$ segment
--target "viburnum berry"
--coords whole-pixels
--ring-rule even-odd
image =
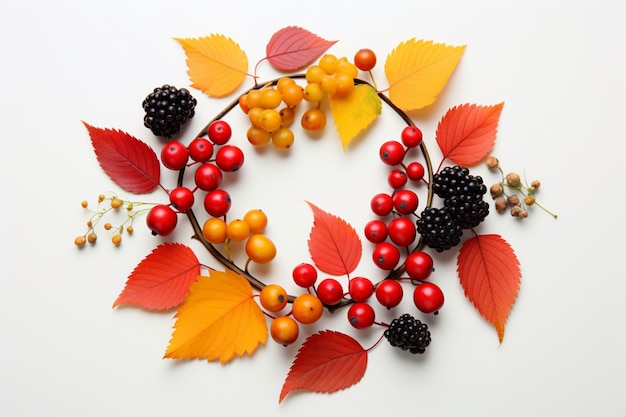
[[[386,223],[379,219],[375,219],[370,221],[365,225],[364,230],[364,234],[367,240],[373,243],[380,243],[386,240],[388,233],[387,227]]]
[[[217,189],[221,184],[223,179],[223,175],[221,170],[215,165],[211,163],[203,163],[197,167],[194,176],[194,181],[197,187],[202,190],[207,191],[211,191]]]
[[[414,303],[418,309],[424,313],[433,313],[437,314],[443,305],[444,303],[444,294],[440,287],[430,282],[426,282],[420,284],[415,287],[413,295]]]
[[[187,163],[189,157],[189,153],[187,147],[180,142],[176,141],[169,141],[163,148],[161,152],[161,161],[166,168],[173,170],[179,170],[185,167]]]
[[[413,181],[419,181],[423,179],[425,174],[425,169],[423,165],[419,162],[414,161],[408,164],[406,168],[406,173],[408,178]]]
[[[227,145],[220,147],[216,154],[216,158],[215,161],[218,167],[225,172],[234,172],[241,168],[244,162],[244,154],[242,150],[238,147],[234,145]]]
[[[428,253],[421,251],[411,252],[406,258],[405,261],[405,269],[410,278],[421,280],[429,278],[433,270],[433,259]]]
[[[349,281],[348,291],[352,299],[356,302],[363,302],[370,298],[374,292],[374,286],[372,282],[369,278],[363,277],[353,277]]]
[[[405,147],[400,142],[393,140],[386,142],[382,144],[379,150],[379,155],[381,160],[386,164],[392,166],[400,165],[404,158],[406,151]]]
[[[170,206],[160,204],[162,205],[157,205],[151,208],[146,217],[146,222],[153,235],[167,236],[173,232],[177,224],[178,215]]]
[[[410,245],[415,241],[417,234],[415,223],[407,217],[398,217],[391,220],[387,226],[388,235],[392,242],[401,247],[406,247]]]
[[[375,321],[375,311],[372,306],[366,303],[358,302],[351,305],[349,309],[347,314],[349,323],[356,329],[363,329],[371,327]]]
[[[289,345],[295,342],[299,335],[299,325],[291,316],[280,316],[273,319],[270,325],[270,332],[272,339],[276,342],[285,346]]]
[[[231,200],[230,196],[228,192],[222,189],[216,189],[209,192],[205,195],[204,204],[205,209],[207,213],[213,217],[221,217],[225,215],[229,210],[231,206]]]
[[[403,288],[401,284],[396,280],[390,279],[386,279],[380,282],[376,288],[375,294],[376,298],[380,304],[390,309],[399,305],[402,300],[403,296]]]
[[[170,196],[170,201],[175,208],[181,212],[185,212],[193,206],[194,202],[194,194],[189,188],[182,186],[179,187],[177,187],[170,191],[169,198]]]
[[[343,297],[343,289],[341,283],[337,280],[333,278],[326,278],[319,283],[316,288],[316,292],[319,299],[326,305],[334,305],[339,303]]]
[[[388,176],[388,185],[395,190],[402,188],[406,185],[408,179],[407,175],[404,170],[398,169],[393,169]]]
[[[208,129],[207,134],[209,138],[214,144],[219,145],[223,145],[227,143],[230,139],[232,135],[232,130],[230,125],[226,121],[222,120],[216,120],[209,125]]]
[[[391,195],[384,193],[378,193],[371,199],[370,206],[373,213],[377,215],[382,217],[386,216],[392,212],[394,205]]]
[[[263,308],[271,312],[277,312],[283,309],[287,304],[288,300],[288,296],[286,290],[281,286],[277,284],[267,284],[260,292],[260,302]]]
[[[392,198],[393,203],[394,207],[399,213],[404,214],[410,214],[414,212],[417,208],[419,204],[419,199],[416,193],[409,189],[402,189],[395,192]]]
[[[304,288],[308,288],[314,285],[317,279],[318,274],[316,268],[312,265],[308,263],[301,263],[293,268],[292,273],[292,277],[294,281],[299,287]]]
[[[423,139],[423,135],[421,130],[415,126],[407,126],[402,130],[401,135],[401,140],[404,145],[410,148],[419,146]]]
[[[292,304],[292,312],[293,316],[299,323],[306,324],[311,324],[319,320],[322,316],[324,307],[320,299],[316,295],[308,293],[297,295]]]
[[[383,242],[376,245],[372,253],[372,258],[375,265],[384,270],[391,270],[395,268],[398,264],[400,259],[400,252],[398,248],[393,244],[389,242]]]
[[[213,143],[207,139],[203,137],[197,137],[191,141],[188,147],[189,156],[196,162],[208,162],[213,155],[214,149]]]

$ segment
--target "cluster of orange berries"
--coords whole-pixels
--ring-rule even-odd
[[[486,161],[487,167],[492,170],[498,170],[502,178],[500,182],[493,184],[490,188],[490,194],[494,200],[495,208],[498,213],[502,213],[508,210],[513,217],[522,219],[528,217],[529,213],[528,208],[534,205],[538,206],[556,219],[557,215],[548,210],[537,202],[535,195],[541,184],[539,180],[534,180],[529,184],[523,183],[520,175],[515,172],[510,172],[505,175],[501,167],[498,159],[494,156],[489,156]]]
[[[92,245],[96,243],[98,237],[95,230],[96,225],[100,222],[106,214],[112,211],[118,211],[123,208],[126,210],[126,217],[121,224],[115,226],[108,222],[103,223],[104,230],[112,232],[111,242],[116,246],[120,245],[122,241],[122,233],[132,234],[134,230],[132,225],[139,211],[135,210],[137,205],[144,204],[122,200],[116,194],[110,195],[100,194],[98,197],[98,207],[106,201],[109,202],[107,206],[99,210],[94,212],[86,223],[87,231],[82,235],[77,236],[74,241],[75,245],[79,247],[83,247],[88,243]],[[89,209],[89,202],[85,200],[81,202],[81,207],[85,209]]]
[[[268,223],[268,219],[264,211],[260,209],[251,209],[244,214],[243,218],[238,218],[228,221],[222,217],[211,217],[206,220],[203,225],[202,230],[203,237],[209,242],[213,244],[224,244],[228,252],[228,256],[230,261],[230,246],[231,242],[245,242],[245,251],[248,258],[246,265],[246,271],[250,261],[261,264],[267,263],[273,260],[277,253],[276,247],[272,240],[265,235],[264,232]]]

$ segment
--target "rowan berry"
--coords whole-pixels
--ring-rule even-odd
[[[372,49],[364,48],[357,51],[354,57],[354,63],[359,70],[367,72],[370,71],[375,67],[377,60],[376,54]]]
[[[246,212],[243,219],[250,227],[251,233],[260,233],[264,231],[267,225],[268,221],[267,215],[262,210],[258,209],[253,209]]]
[[[379,216],[383,217],[389,215],[393,209],[394,203],[392,198],[390,194],[383,193],[376,194],[371,200],[370,205],[372,212]]]
[[[202,137],[199,137],[192,140],[188,147],[189,156],[196,162],[208,162],[213,155],[214,149],[213,143],[207,139]]]
[[[181,143],[177,141],[169,141],[163,148],[161,152],[161,161],[166,168],[173,170],[179,170],[185,167],[187,163],[189,157],[189,153],[187,147]]]
[[[215,165],[211,163],[203,163],[197,167],[194,176],[194,182],[198,188],[204,191],[211,191],[217,189],[221,184],[223,179],[223,175],[221,170]]]
[[[314,285],[316,281],[318,276],[317,271],[314,266],[308,263],[301,263],[293,268],[292,273],[292,277],[294,281],[299,287],[304,288],[308,288]]]
[[[229,210],[231,206],[231,200],[230,196],[228,192],[222,189],[216,189],[209,192],[205,195],[204,204],[205,209],[207,213],[213,217],[221,217],[225,215]]]
[[[372,258],[375,265],[384,270],[391,270],[395,268],[398,264],[400,259],[400,252],[398,248],[393,244],[389,242],[384,242],[377,244],[372,252]]]
[[[319,320],[322,316],[324,307],[320,299],[315,294],[305,293],[297,296],[294,300],[292,306],[292,312],[293,316],[299,323],[306,324],[311,324]]]
[[[273,319],[270,325],[270,332],[272,339],[276,342],[285,346],[289,345],[295,342],[299,335],[299,325],[291,316],[280,316]]]
[[[390,279],[384,279],[376,288],[375,295],[379,303],[389,309],[395,307],[400,304],[403,297],[403,288],[401,284],[396,280]]]
[[[162,205],[157,205],[151,208],[146,217],[146,222],[153,235],[167,236],[173,232],[177,224],[178,217],[175,211],[170,206],[160,204]]]
[[[395,192],[392,199],[394,207],[399,213],[404,214],[410,214],[414,212],[417,208],[419,203],[419,199],[417,195],[414,191],[407,189],[403,189]]]
[[[189,188],[182,186],[179,187],[177,187],[170,191],[169,197],[172,204],[176,209],[182,212],[186,212],[188,210],[193,206],[194,202],[194,194]]]
[[[216,120],[210,124],[208,129],[207,134],[209,138],[214,144],[219,145],[223,145],[227,143],[230,139],[232,135],[232,130],[230,125],[226,121],[222,120]]]
[[[427,279],[431,275],[433,271],[433,259],[428,253],[421,251],[411,252],[406,258],[405,261],[405,267],[406,271],[410,278],[421,280]]]
[[[410,245],[415,241],[417,234],[416,226],[413,221],[406,217],[398,217],[391,220],[387,226],[388,235],[392,242],[401,247],[406,247]]]
[[[240,219],[235,219],[230,221],[227,225],[226,233],[229,239],[233,241],[242,241],[246,239],[250,234],[250,228],[248,224],[244,221]]]
[[[249,259],[259,264],[267,263],[274,259],[277,253],[277,249],[271,239],[264,235],[256,233],[249,236],[245,245],[245,250]]]
[[[358,302],[351,305],[347,312],[348,320],[353,327],[357,329],[363,329],[371,327],[375,321],[375,312],[371,305],[362,302]]]
[[[379,219],[375,219],[370,221],[365,225],[364,230],[364,234],[367,240],[373,243],[380,243],[386,240],[388,233],[387,227],[386,223]]]
[[[226,230],[227,226],[226,222],[222,218],[216,217],[212,217],[207,219],[203,225],[202,232],[205,239],[211,243],[216,244],[220,244],[225,242],[227,238]]]
[[[339,303],[343,297],[343,290],[342,286],[340,282],[333,278],[326,278],[319,283],[316,288],[316,292],[319,299],[326,305],[334,305]]]
[[[391,166],[395,166],[401,164],[406,152],[406,150],[400,142],[393,140],[386,142],[382,144],[379,150],[379,155],[381,160],[386,164]]]
[[[425,174],[425,170],[424,166],[420,163],[415,161],[410,163],[409,163],[406,168],[406,173],[409,179],[413,181],[419,181],[423,179]]]
[[[409,148],[417,147],[421,144],[423,137],[422,131],[415,126],[406,126],[401,133],[401,140],[404,145]]]
[[[437,314],[443,305],[444,303],[444,294],[440,287],[430,282],[420,284],[415,287],[413,295],[414,303],[418,309],[424,313],[433,313]]]
[[[369,278],[363,277],[353,277],[349,282],[348,291],[352,299],[356,302],[363,302],[370,298],[374,291],[374,286],[372,282]]]
[[[220,147],[216,154],[216,163],[219,168],[225,172],[234,172],[241,168],[244,162],[244,154],[242,150],[238,147],[234,145],[226,145],[221,147]]]
[[[283,309],[287,304],[288,300],[288,296],[286,290],[281,286],[277,284],[269,284],[264,287],[260,292],[260,302],[263,307],[267,310],[271,312],[277,312]]]
[[[404,170],[398,169],[393,169],[388,176],[388,183],[391,188],[395,190],[402,188],[406,184],[408,179],[407,175]]]

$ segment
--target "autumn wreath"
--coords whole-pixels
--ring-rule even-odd
[[[327,52],[335,44],[301,28],[290,26],[277,31],[268,42],[265,56],[250,75],[247,54],[231,39],[219,34],[193,39],[176,39],[185,50],[191,86],[213,98],[232,96],[248,77],[255,81],[252,87],[239,94],[191,140],[182,139],[181,127],[194,116],[197,101],[187,89],[165,84],[154,89],[143,101],[144,123],[156,137],[167,138],[158,155],[147,143],[121,130],[94,127],[84,122],[99,164],[115,184],[132,194],[146,194],[161,188],[169,200],[155,203],[126,200],[113,193],[101,194],[93,211],[86,200],[81,205],[90,212],[86,232],[75,239],[79,248],[97,241],[96,226],[111,231],[113,244],[121,245],[123,235],[132,235],[135,219],[144,215],[147,228],[154,236],[169,236],[183,217],[190,222],[196,238],[210,253],[213,264],[202,263],[192,248],[182,243],[162,242],[135,267],[113,306],[130,305],[149,310],[176,311],[175,331],[163,356],[174,359],[205,359],[225,363],[240,355],[253,354],[270,337],[281,345],[302,342],[281,390],[279,401],[293,391],[335,392],[357,383],[365,373],[368,353],[383,340],[410,353],[423,354],[432,340],[427,320],[434,320],[444,303],[444,293],[430,277],[439,254],[458,247],[457,268],[461,286],[479,313],[494,326],[502,343],[507,318],[517,296],[521,278],[519,263],[510,245],[499,234],[478,234],[477,227],[488,215],[487,191],[495,200],[496,212],[508,209],[518,218],[526,217],[540,183],[526,184],[514,173],[505,174],[491,153],[503,104],[488,105],[462,104],[449,109],[438,123],[435,139],[443,158],[434,169],[422,133],[406,113],[432,104],[451,76],[465,48],[416,39],[401,43],[387,55],[384,68],[388,87],[379,90],[371,74],[378,58],[372,49],[360,49],[351,60]],[[286,154],[296,140],[292,126],[298,118],[303,131],[317,135],[327,131],[327,117],[331,117],[344,150],[380,116],[385,105],[403,120],[407,126],[380,145],[379,161],[389,167],[387,191],[375,194],[371,200],[372,220],[360,228],[369,246],[365,247],[358,232],[349,222],[308,202],[314,216],[307,242],[311,260],[293,262],[293,283],[298,290],[288,293],[284,284],[251,274],[250,263],[271,263],[278,249],[265,233],[269,213],[253,208],[241,218],[230,218],[231,197],[222,179],[245,168],[245,147],[273,146]],[[322,319],[325,313],[346,309],[348,322],[356,329],[380,327],[380,339],[367,349],[352,336],[330,329],[304,334],[303,328]],[[247,114],[246,143],[235,143],[232,126],[224,119],[232,110]],[[416,309],[398,312],[389,324],[376,318],[376,305],[394,312],[409,289]],[[489,188],[467,168],[484,161],[503,178]],[[285,75],[262,83],[255,71],[264,60]],[[371,276],[352,276],[368,248],[374,268]],[[177,183],[167,188],[162,182],[162,168],[179,172]],[[124,222],[114,225],[106,220],[108,212],[126,210]],[[234,245],[245,248],[245,262],[233,254]]]

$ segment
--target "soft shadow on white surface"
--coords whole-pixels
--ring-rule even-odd
[[[623,98],[626,93],[623,12],[620,2],[526,2],[509,7],[497,2],[419,2],[319,2],[311,3],[265,1],[252,6],[228,2],[109,2],[102,6],[78,1],[40,2],[4,1],[0,15],[0,42],[3,59],[3,95],[0,118],[5,143],[0,153],[3,208],[0,286],[0,414],[7,416],[47,416],[354,415],[606,416],[626,414],[621,392],[626,384],[626,362],[623,357],[626,286],[621,267],[626,202],[620,189]],[[266,42],[276,30],[296,24],[337,42],[332,53],[349,56],[363,46],[379,51],[379,61],[400,42],[414,37],[468,47],[440,100],[417,116],[436,163],[440,162],[433,137],[439,118],[449,107],[464,103],[493,104],[505,101],[494,151],[506,168],[542,180],[541,201],[560,215],[556,221],[535,207],[523,225],[508,216],[490,215],[480,232],[499,233],[512,244],[522,264],[522,286],[508,323],[503,345],[465,298],[456,278],[454,258],[437,266],[437,281],[446,291],[446,308],[432,324],[433,342],[426,356],[414,358],[383,344],[371,352],[365,378],[354,387],[331,395],[296,393],[278,405],[278,395],[296,349],[270,343],[255,354],[224,366],[203,361],[177,362],[161,359],[172,333],[173,313],[150,313],[133,308],[111,309],[130,271],[156,245],[153,236],[138,233],[116,250],[103,235],[96,247],[79,251],[71,244],[87,219],[79,204],[115,187],[98,166],[81,119],[95,126],[117,128],[154,141],[142,124],[141,99],[160,83],[189,86],[182,49],[172,38],[224,34],[236,40],[249,56],[251,66],[264,56]],[[384,167],[375,166],[377,142],[395,131],[394,122],[383,118],[371,134],[345,153],[332,133],[318,140],[299,138],[287,159],[273,152],[251,153],[236,185],[238,211],[260,205],[270,213],[271,231],[282,251],[273,271],[286,282],[292,265],[305,259],[311,216],[305,199],[358,225],[366,220],[369,196],[384,186]],[[198,113],[186,130],[191,136],[230,101],[210,99],[196,91]],[[172,238],[189,244],[190,230],[182,228]],[[498,179],[481,166],[475,169],[489,183]],[[329,320],[329,326],[345,326],[343,312]],[[266,63],[259,69],[262,79],[276,76]],[[382,81],[385,73],[380,63],[374,74]]]

